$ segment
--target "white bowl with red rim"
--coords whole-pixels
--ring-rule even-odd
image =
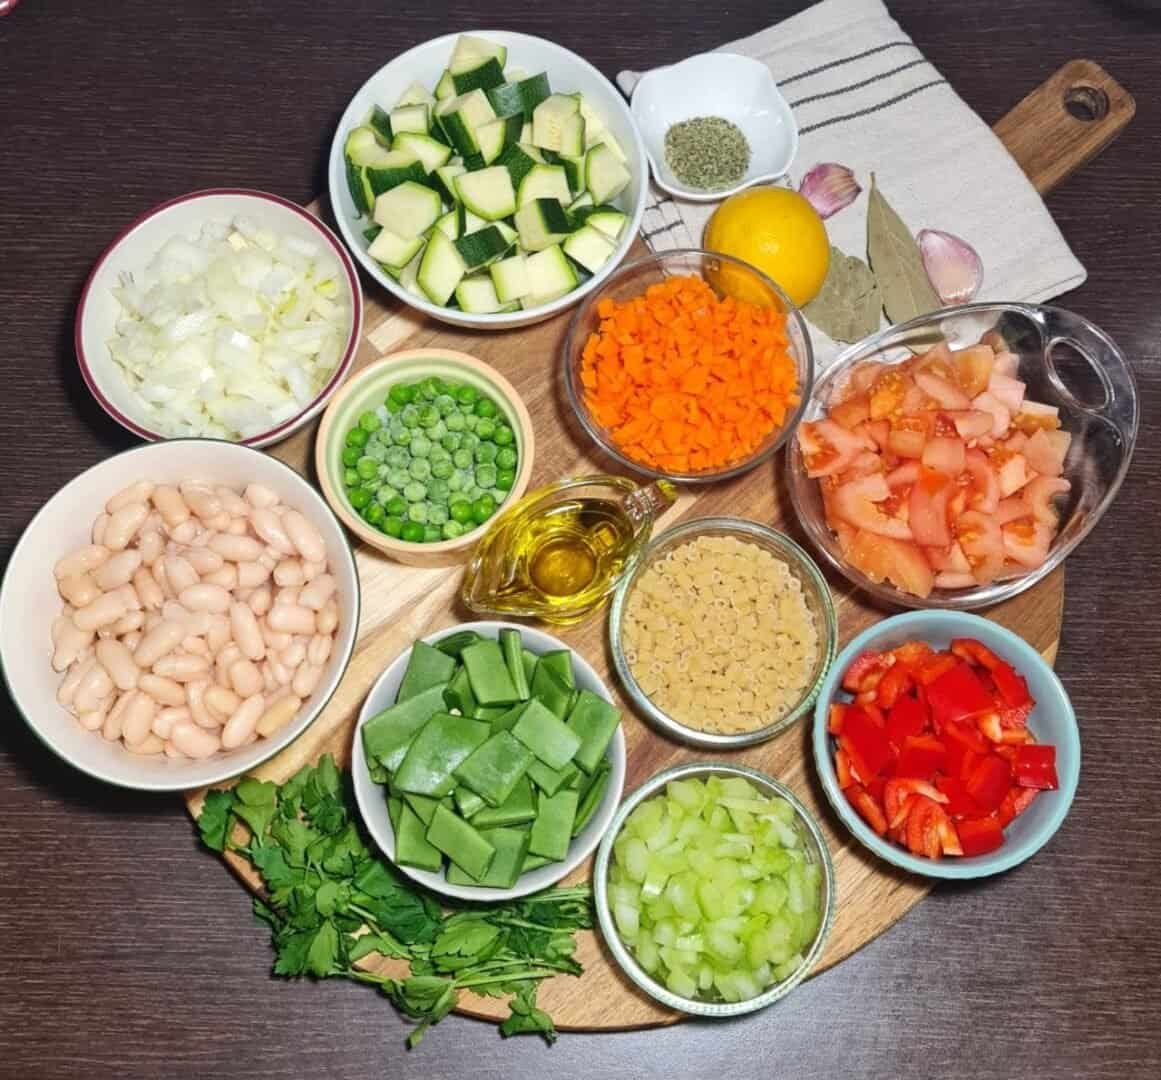
[[[262,228],[324,245],[343,268],[338,280],[348,309],[345,342],[339,361],[320,391],[300,412],[260,433],[237,441],[259,449],[284,439],[317,416],[352,369],[361,336],[364,305],[355,265],[343,244],[325,224],[304,208],[277,195],[251,189],[213,188],[182,195],[154,207],[132,222],[99,257],[84,286],[75,321],[75,348],[82,377],[96,400],[108,415],[132,433],[151,441],[172,437],[158,429],[134,395],[108,347],[123,309],[113,292],[123,272],[141,272],[166,242],[176,236],[196,237],[207,220],[227,222],[243,216]]]

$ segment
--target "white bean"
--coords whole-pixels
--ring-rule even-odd
[[[264,585],[271,578],[272,568],[259,561],[253,562],[242,562],[237,565],[238,585],[245,588],[255,588]]]
[[[222,512],[221,502],[209,487],[200,484],[190,483],[184,483],[179,486],[179,492],[192,512],[204,521],[211,518],[215,517]]]
[[[114,708],[106,711],[101,730],[102,737],[109,741],[116,741],[121,738],[123,729],[123,717],[138,691],[132,691],[127,695],[123,695]],[[125,698],[129,699],[123,707],[117,708]]]
[[[224,613],[230,609],[231,597],[228,590],[219,585],[200,583],[181,590],[179,597],[181,604],[192,612],[206,611],[217,614]]]
[[[137,686],[141,672],[134,660],[133,655],[118,639],[106,639],[97,642],[95,649],[96,658],[109,675],[118,689],[124,692],[133,689]]]
[[[94,634],[93,630],[84,630],[77,626],[74,620],[76,612],[74,618],[70,618],[67,624],[61,628],[52,660],[52,666],[55,671],[62,672],[87,650],[93,642]]]
[[[207,635],[207,644],[211,655],[215,656],[227,644],[232,640],[232,629],[229,619],[221,615],[211,615],[212,622]]]
[[[171,529],[187,521],[191,515],[189,509],[177,488],[170,485],[157,485],[151,494],[151,501],[160,514],[166,526]]]
[[[203,699],[207,707],[223,722],[229,718],[239,706],[243,699],[231,690],[215,684],[206,689]]]
[[[208,677],[210,670],[210,662],[208,658],[200,655],[178,652],[172,652],[158,659],[152,666],[153,674],[179,682],[186,683]]]
[[[274,595],[273,606],[284,605],[297,605],[301,591],[300,587],[292,586],[279,589],[275,588]]]
[[[210,757],[220,749],[221,743],[217,735],[192,723],[186,722],[174,723],[170,739],[175,748],[187,757],[200,760]]]
[[[161,753],[164,748],[164,741],[150,731],[140,743],[131,743],[126,739],[126,747],[131,753],[142,755],[153,755]]]
[[[101,709],[96,709],[80,714],[77,718],[82,727],[91,732],[95,732],[101,729],[104,725],[107,715],[107,710]]]
[[[195,654],[204,658],[208,661],[212,659],[212,654],[204,637],[200,636],[187,636],[181,643],[180,647],[181,651],[191,654]]]
[[[301,634],[312,635],[316,632],[316,614],[308,608],[288,604],[284,605],[276,603],[266,617],[268,623],[273,630],[293,634]]]
[[[58,561],[54,567],[54,574],[57,580],[89,572],[102,565],[109,557],[111,553],[109,549],[102,545],[90,544],[75,550]]]
[[[172,707],[184,706],[186,699],[184,687],[176,681],[151,673],[143,673],[140,677],[137,687],[161,705]]]
[[[105,532],[110,516],[108,513],[101,513],[94,521],[90,535],[90,539],[93,544],[99,545],[103,545],[105,536]]]
[[[158,612],[146,612],[145,621],[143,631],[147,633],[158,626],[164,621],[162,615]]]
[[[163,739],[169,739],[174,724],[180,721],[192,721],[192,715],[188,707],[184,706],[162,708],[155,715],[152,726],[153,733]]]
[[[258,722],[265,712],[265,699],[259,691],[246,698],[229,719],[221,733],[221,742],[224,749],[232,749],[242,745],[254,732]]]
[[[97,663],[96,659],[91,656],[85,659],[74,661],[68,668],[64,678],[57,690],[57,699],[59,704],[68,707],[72,704],[78,687],[87,674]]]
[[[164,569],[166,577],[173,591],[179,595],[184,590],[199,583],[199,572],[183,557],[179,555],[169,555],[164,560]]]
[[[188,547],[181,550],[181,555],[190,566],[200,575],[208,574],[220,569],[225,565],[224,561],[221,556],[207,547]]]
[[[122,617],[129,608],[125,598],[119,591],[104,594],[78,610],[73,614],[73,622],[81,631],[94,631],[103,626],[110,625]]]
[[[232,636],[244,656],[253,661],[262,660],[266,653],[266,646],[256,617],[252,609],[246,603],[236,602],[230,605],[229,611]]]
[[[243,516],[249,513],[250,506],[237,492],[226,486],[216,486],[214,490],[215,495],[220,499],[223,511],[234,517]]]
[[[143,605],[132,584],[125,584],[115,590],[115,594],[122,598],[128,610],[135,611],[142,611]]]
[[[258,564],[265,568],[269,574],[274,568],[280,560],[278,556],[273,550],[268,548],[263,553],[257,560]]]
[[[136,630],[124,635],[120,639],[123,645],[132,652],[139,643],[142,636],[141,632]]]
[[[248,605],[256,617],[264,616],[271,608],[273,599],[271,589],[265,584],[252,591],[247,601]]]
[[[252,507],[267,508],[277,505],[279,501],[279,496],[269,488],[257,483],[251,483],[245,488],[244,498]]]
[[[298,510],[288,510],[283,516],[282,521],[284,528],[295,547],[304,559],[321,562],[326,560],[326,549],[324,541],[316,528]]]
[[[50,630],[50,637],[54,648],[59,642],[61,635],[67,624],[71,622],[71,615],[67,613],[62,613],[53,620]],[[67,603],[65,606],[66,612],[72,610]]]
[[[231,664],[228,670],[231,686],[242,698],[247,698],[261,691],[264,685],[261,673],[252,661],[243,657]]]
[[[297,549],[287,533],[280,517],[273,509],[262,507],[256,507],[250,512],[249,519],[254,532],[257,536],[281,555],[290,556],[297,554]]]
[[[195,724],[203,728],[214,729],[220,725],[210,712],[204,702],[204,694],[211,684],[206,680],[196,680],[186,684],[186,701],[192,717]]]
[[[224,647],[216,656],[214,664],[215,678],[220,685],[230,687],[229,672],[230,666],[243,656],[237,643],[231,642]]]
[[[145,503],[150,499],[155,485],[150,481],[142,480],[122,489],[111,497],[105,504],[105,510],[111,515],[126,506],[137,503]]]
[[[320,680],[322,672],[321,666],[306,663],[298,668],[292,680],[292,689],[295,695],[305,699],[313,693]]]
[[[269,626],[266,617],[259,621],[263,636],[268,649],[276,652],[280,652],[289,646],[293,639],[291,634],[273,631]]]
[[[143,611],[129,611],[110,627],[107,628],[113,636],[123,639],[124,635],[137,631],[144,625],[145,617]],[[99,633],[105,633],[103,628]]]
[[[328,634],[317,634],[311,641],[308,647],[307,658],[311,664],[321,667],[329,660],[333,646],[333,637]]]
[[[222,567],[203,576],[203,583],[218,586],[231,591],[235,589],[238,583],[238,571],[236,565],[232,563],[225,563]]]
[[[333,575],[324,572],[316,577],[299,593],[299,604],[318,612],[322,609],[335,593],[337,584]]]
[[[263,545],[257,540],[249,536],[217,533],[209,541],[209,548],[216,552],[226,560],[234,562],[251,562],[257,559],[263,552]]]
[[[286,666],[292,668],[296,668],[306,660],[307,648],[301,638],[296,638],[288,648],[280,653],[279,658],[280,662]]]
[[[274,656],[269,656],[267,660],[270,671],[278,685],[283,686],[289,685],[292,681],[296,670],[288,668],[280,662],[278,658]]]
[[[213,613],[206,611],[197,611],[189,613],[185,620],[186,635],[199,638],[208,634],[215,617]]]
[[[337,628],[339,620],[339,610],[336,600],[332,597],[323,607],[320,611],[317,620],[317,629],[319,633],[332,634]]]
[[[191,518],[175,526],[168,527],[169,537],[180,544],[187,545],[195,542],[199,535],[199,527]]]
[[[124,549],[133,539],[149,515],[148,507],[142,502],[135,502],[124,506],[111,514],[104,530],[103,545],[111,551],[119,551]]]
[[[263,677],[265,688],[268,692],[277,690],[280,686],[272,670],[269,662],[262,662],[260,669]]]
[[[161,587],[148,569],[142,567],[135,574],[132,580],[135,589],[144,609],[152,611],[160,608],[165,600],[165,595]]]
[[[141,668],[151,668],[163,657],[175,649],[186,635],[184,623],[176,621],[165,620],[146,633],[134,652],[134,660]]]
[[[183,626],[187,625],[190,618],[191,612],[176,600],[165,601],[160,612],[162,619],[169,621],[181,623]]]
[[[147,566],[151,566],[164,553],[165,539],[157,532],[147,532],[139,536],[137,548],[141,554],[143,563]]]
[[[183,762],[189,760],[188,756],[184,754],[176,748],[172,741],[166,741],[164,747],[164,753],[167,758],[174,761]]]
[[[102,591],[109,591],[119,588],[129,583],[142,562],[141,554],[138,550],[130,549],[120,551],[112,556],[92,574],[93,580]]]
[[[208,530],[215,532],[229,532],[233,516],[223,510],[216,514],[208,518],[203,519],[203,523]]]
[[[139,689],[125,708],[121,719],[122,735],[127,744],[141,743],[151,733],[153,720],[158,710],[157,702],[147,693]]]
[[[298,559],[284,559],[274,568],[273,577],[276,584],[281,587],[289,587],[302,586],[305,582],[302,564]]]
[[[275,701],[269,704],[259,720],[256,727],[257,734],[263,737],[269,737],[282,728],[296,716],[302,704],[299,698],[291,694],[280,697]]]
[[[113,692],[114,686],[109,674],[100,663],[96,662],[87,671],[78,684],[72,703],[75,710],[78,714],[95,710],[102,700]]]
[[[230,535],[242,537],[248,537],[251,531],[247,520],[242,518],[232,518],[222,533],[224,535]]]
[[[97,585],[92,575],[87,573],[82,573],[58,580],[58,590],[63,598],[76,608],[84,607],[100,596],[102,591]]]

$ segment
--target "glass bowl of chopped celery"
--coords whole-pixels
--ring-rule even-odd
[[[451,349],[404,350],[365,367],[343,386],[326,409],[315,444],[315,460],[320,486],[334,511],[353,534],[397,561],[423,567],[450,565],[465,559],[483,530],[500,510],[523,495],[531,475],[535,439],[530,414],[513,386],[496,370],[472,356]]]
[[[823,951],[833,920],[836,900],[835,869],[822,832],[812,813],[785,785],[751,768],[723,763],[693,762],[670,768],[649,779],[623,802],[598,849],[594,871],[594,895],[601,933],[620,968],[643,991],[666,1007],[706,1017],[731,1017],[758,1010],[782,998],[808,975]]]
[[[795,429],[813,388],[814,362],[809,333],[798,309],[773,280],[748,263],[723,254],[692,248],[655,253],[621,267],[574,312],[562,351],[562,375],[566,396],[582,428],[611,459],[640,474],[687,483],[709,483],[740,475],[772,457]]]

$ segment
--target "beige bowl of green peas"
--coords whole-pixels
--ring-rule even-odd
[[[513,386],[498,371],[467,353],[441,349],[415,349],[398,352],[359,370],[333,397],[321,422],[315,449],[316,469],[325,498],[348,529],[360,539],[402,563],[426,567],[454,564],[465,558],[486,525],[504,505],[522,497],[531,475],[535,439],[529,412]]]

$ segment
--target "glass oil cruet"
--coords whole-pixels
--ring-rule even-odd
[[[623,477],[596,475],[562,481],[535,490],[499,514],[477,544],[463,580],[460,596],[471,610],[482,615],[535,617],[557,625],[577,622],[605,601],[625,572],[631,568],[650,537],[654,520],[676,500],[676,488],[666,479],[643,486]]]

